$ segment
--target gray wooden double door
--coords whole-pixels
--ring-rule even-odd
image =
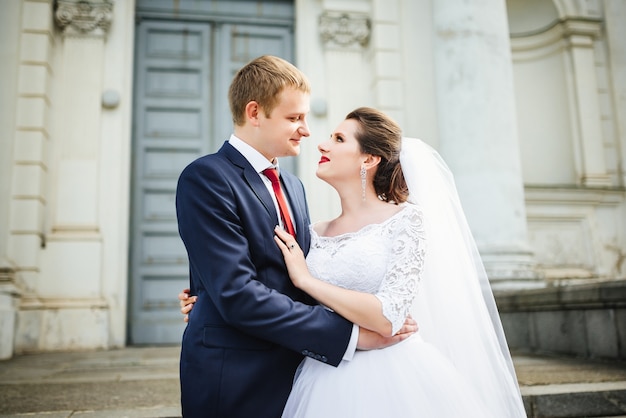
[[[171,2],[139,0],[137,22],[134,90],[132,204],[128,324],[130,344],[168,344],[180,342],[184,325],[176,297],[180,290],[188,286],[188,263],[185,249],[178,234],[175,211],[175,190],[178,177],[183,168],[195,158],[217,150],[233,131],[227,99],[227,90],[234,73],[250,59],[263,54],[272,54],[292,60],[293,6],[290,2],[225,1],[217,14],[214,9],[215,1],[180,2],[182,6],[174,20]],[[259,14],[258,3],[264,3],[266,17]],[[180,20],[188,3],[188,21]],[[142,4],[152,6],[142,11]],[[284,165],[294,165],[289,160]],[[153,9],[161,4],[161,10]]]

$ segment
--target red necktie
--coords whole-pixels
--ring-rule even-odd
[[[273,189],[279,206],[281,219],[284,226],[291,235],[295,237],[296,236],[292,221],[291,220],[288,207],[282,191],[277,171],[275,168],[268,168],[263,171],[263,174],[269,178],[272,184]]]

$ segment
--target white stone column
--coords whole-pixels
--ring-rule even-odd
[[[435,66],[437,103],[440,133],[440,150],[454,174],[465,211],[493,286],[527,286],[536,283],[532,255],[528,247],[523,184],[516,123],[511,54],[505,0],[438,0],[433,2]]]
[[[620,143],[621,153],[619,157],[620,164],[622,168],[621,175],[621,184],[626,186],[626,142],[626,71],[623,70],[626,68],[626,25],[626,2],[619,0],[604,0],[604,8],[606,33],[610,59],[610,64],[612,79],[612,84],[615,92],[614,97],[616,131],[616,138],[620,138]]]
[[[596,66],[594,50],[594,42],[601,32],[601,24],[600,20],[580,19],[567,19],[563,24],[573,77],[572,88],[574,107],[573,114],[575,138],[577,144],[576,151],[577,169],[580,183],[584,186],[611,186],[611,179],[607,173],[604,155],[604,148],[598,94],[598,86],[596,78]]]

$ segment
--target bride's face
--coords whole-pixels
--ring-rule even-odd
[[[360,151],[360,145],[355,136],[359,126],[358,122],[352,119],[348,119],[341,122],[329,138],[318,145],[318,149],[322,155],[317,167],[316,176],[334,186],[344,183],[358,182],[360,188],[360,167],[367,157]]]

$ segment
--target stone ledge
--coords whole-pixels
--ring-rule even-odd
[[[608,281],[564,286],[503,292],[495,293],[496,300],[509,346],[512,350],[534,353],[547,353],[588,358],[616,360],[626,360],[626,280]]]
[[[549,287],[534,289],[494,292],[498,308],[501,313],[525,311],[537,311],[570,309],[626,308],[626,280],[616,280],[574,285]]]

